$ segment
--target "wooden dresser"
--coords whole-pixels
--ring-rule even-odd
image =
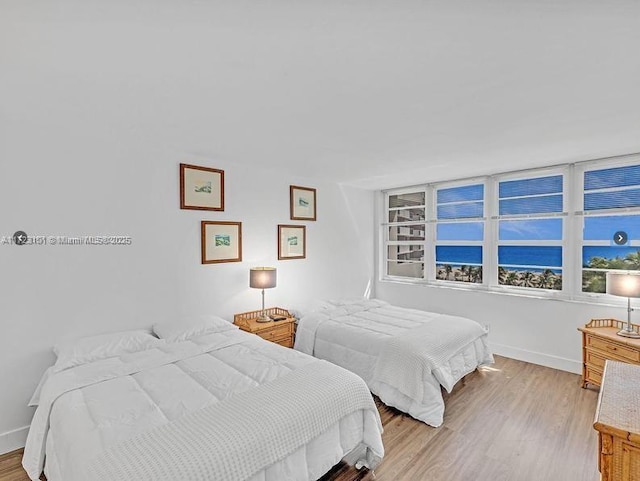
[[[286,347],[293,348],[296,328],[296,320],[287,310],[279,308],[270,308],[265,310],[266,314],[270,316],[281,316],[286,318],[284,320],[265,322],[258,322],[257,319],[261,314],[261,310],[247,312],[234,315],[234,324],[238,326],[243,330],[258,335],[264,339],[281,345]]]
[[[633,481],[640,480],[640,366],[615,361],[607,360],[605,365],[594,426],[598,432],[599,440],[599,468],[601,475],[601,481]]]
[[[626,322],[613,319],[593,319],[584,327],[578,329],[582,332],[583,344],[582,388],[586,387],[590,383],[597,386],[601,386],[605,360],[613,360],[640,365],[640,339],[626,338],[615,334],[625,326]],[[632,324],[633,328],[637,330],[639,326]]]

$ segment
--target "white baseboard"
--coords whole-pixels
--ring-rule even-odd
[[[532,351],[530,351],[499,344],[489,343],[495,354],[510,358],[557,369],[578,374],[582,374],[582,362],[574,360],[551,355]]]
[[[5,454],[10,452],[24,447],[26,442],[27,434],[30,427],[26,426],[25,427],[3,433],[0,433],[0,455]]]

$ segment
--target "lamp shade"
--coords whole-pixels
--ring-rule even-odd
[[[640,273],[618,272],[609,271],[607,274],[606,287],[607,285],[607,293],[612,295],[630,298],[640,298]]]
[[[270,267],[258,267],[250,269],[250,287],[253,288],[265,289],[266,288],[272,288],[276,287],[276,268]]]

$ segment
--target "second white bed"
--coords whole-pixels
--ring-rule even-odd
[[[460,379],[482,365],[494,363],[487,341],[487,333],[477,322],[464,318],[393,306],[383,301],[375,300],[354,301],[338,301],[301,313],[296,334],[295,349],[339,365],[359,375],[382,401],[434,427],[441,426],[445,408],[440,386],[450,391]]]

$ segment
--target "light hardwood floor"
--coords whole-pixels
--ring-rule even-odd
[[[22,452],[24,450],[19,450],[0,456],[0,480],[5,481],[29,481],[29,479],[21,466]]]
[[[385,431],[383,437],[386,454],[382,463],[375,471],[376,481],[597,481],[599,477],[597,465],[597,434],[593,427],[598,391],[580,388],[580,376],[560,371],[496,356],[496,364],[467,376],[463,385],[458,385],[451,394],[445,394],[445,421],[440,428],[432,428],[378,402]],[[326,476],[322,481],[348,481],[359,479],[355,469],[340,465]]]
[[[522,362],[496,356],[496,364],[471,374],[449,394],[445,394],[446,411],[444,424],[439,428],[432,428],[377,401],[385,431],[383,437],[386,453],[384,460],[375,472],[377,481],[595,481],[599,478],[597,467],[597,437],[593,426],[598,391],[581,389],[579,376]],[[0,481],[29,481],[20,467],[21,450],[0,457]],[[365,475],[346,465],[339,465],[324,477],[321,481],[352,481],[361,479]]]

